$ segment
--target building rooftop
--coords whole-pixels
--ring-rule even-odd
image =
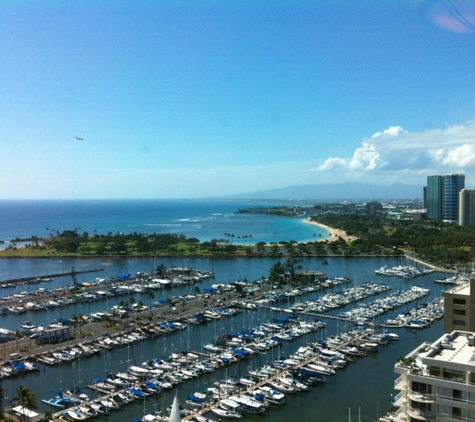
[[[473,334],[468,332],[455,331],[444,335],[428,347],[425,352],[421,353],[422,362],[426,365],[445,367],[451,367],[451,366],[460,368],[461,364],[463,367],[470,366],[475,370],[475,338]]]
[[[470,283],[468,282],[463,284],[457,285],[451,288],[444,292],[444,293],[451,294],[466,295],[470,295]]]

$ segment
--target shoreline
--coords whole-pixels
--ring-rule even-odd
[[[324,239],[322,239],[316,240],[320,242],[328,240],[331,241],[337,240],[340,236],[345,242],[352,242],[358,239],[356,236],[352,236],[348,235],[344,230],[338,229],[310,220],[310,218],[307,218],[303,220],[305,223],[315,225],[319,227],[323,228],[329,232],[329,237]]]

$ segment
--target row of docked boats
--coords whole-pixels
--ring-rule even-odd
[[[192,282],[200,281],[214,276],[212,272],[189,270],[193,273],[190,275],[179,275],[172,279],[158,279],[153,277],[153,275],[141,272],[135,277],[114,278],[107,282],[103,279],[96,279],[96,283],[85,283],[81,285],[81,291],[77,291],[72,287],[58,287],[53,289],[41,287],[30,293],[24,292],[3,296],[0,300],[7,305],[0,308],[0,315],[4,315],[10,313],[23,313],[29,311],[47,310],[72,305],[79,303],[92,302],[103,300],[114,296],[127,295],[137,293],[145,293],[150,290],[164,289],[164,288],[188,284]],[[138,304],[134,304],[129,311],[142,311],[145,309],[137,309]],[[161,306],[164,302],[155,300],[154,304]]]
[[[443,278],[439,278],[434,280],[434,283],[441,284],[454,285],[458,285],[468,283],[473,276],[475,274],[471,273],[473,274],[458,273],[450,277]]]
[[[340,308],[355,302],[364,300],[370,297],[384,293],[391,290],[391,286],[384,283],[376,284],[371,282],[367,282],[359,286],[348,288],[343,291],[329,293],[317,298],[303,302],[295,302],[289,309],[296,312],[304,312],[325,313],[325,312]]]
[[[220,338],[221,344],[211,342],[221,348],[204,360],[201,354],[189,352],[172,354],[166,360],[154,359],[144,362],[141,366],[131,367],[123,373],[110,374],[104,378],[95,378],[87,385],[108,397],[121,395],[132,396],[137,400],[145,398],[165,388],[171,388],[179,383],[225,367],[255,353],[260,353],[283,342],[289,342],[298,337],[324,327],[322,323],[310,323],[287,317],[280,317],[255,327],[230,333]],[[338,342],[336,338],[328,339],[328,343],[312,344],[299,350],[288,358],[277,359],[270,365],[252,373],[249,377],[240,379],[240,383],[253,391],[263,387],[272,390],[270,397],[280,402],[281,394],[291,394],[308,389],[308,383],[325,381],[325,376],[331,376],[339,368],[357,356],[363,356],[377,337],[369,339],[367,334],[359,331],[352,333],[343,333]],[[260,394],[260,399],[264,404],[259,407],[248,404],[249,399],[239,399],[242,395],[239,388],[235,390],[233,383],[227,380],[214,387],[215,404],[213,413],[222,418],[237,418],[247,411],[259,414],[265,413],[269,401]],[[199,400],[187,399],[190,409],[206,409],[209,404],[204,398],[196,396]],[[222,399],[228,399],[235,402],[240,408],[223,408],[216,399],[216,394]],[[376,348],[383,342],[379,338],[380,343],[376,343]],[[357,339],[362,341],[356,345]],[[336,351],[337,346],[342,351]],[[197,402],[202,403],[198,408]]]
[[[12,377],[24,374],[31,372],[39,371],[39,367],[37,363],[29,359],[25,360],[18,360],[10,360],[6,361],[0,365],[0,379]]]
[[[439,319],[443,318],[444,312],[444,298],[435,298],[432,302],[424,303],[412,309],[408,312],[400,314],[393,318],[387,319],[383,325],[386,327],[405,327],[411,329],[419,329],[426,328]]]
[[[397,291],[388,296],[377,298],[373,301],[361,304],[357,307],[348,311],[340,312],[338,316],[341,318],[362,323],[369,322],[382,315],[426,296],[429,294],[429,289],[425,289],[418,286],[413,286],[413,287],[404,291]]]
[[[166,361],[155,359],[148,361],[137,367],[133,366],[121,373],[111,374],[104,378],[95,378],[88,386],[108,396],[112,395],[123,394],[139,399],[144,398],[165,388],[169,388],[185,380],[197,377],[204,373],[212,372],[216,369],[224,367],[246,356],[243,352],[238,354],[237,350],[245,350],[236,346],[233,353],[227,359],[223,354],[213,356],[206,359],[200,359],[200,355],[188,352],[184,353],[172,354]],[[242,332],[234,333],[236,337],[235,342],[245,341],[250,343],[252,338],[261,337],[261,341],[265,335],[278,334],[283,326],[287,332],[291,327],[287,325],[292,324],[295,328],[302,327],[301,333],[309,332],[310,328],[317,329],[318,325],[312,326],[312,324],[307,325],[303,321],[289,322],[278,321],[270,322],[249,332]],[[268,387],[281,392],[290,392],[291,388],[285,385],[285,379],[270,380],[273,384]],[[223,387],[229,394],[233,391],[231,383],[227,383],[227,389]],[[318,371],[316,367],[307,366],[306,371]],[[293,364],[290,362],[279,362],[279,367]],[[228,342],[233,342],[233,338],[227,338]],[[255,335],[260,330],[262,334]],[[277,344],[277,340],[272,340]],[[74,417],[69,414],[69,418]]]
[[[325,376],[330,376],[357,357],[361,357],[367,354],[363,345],[371,340],[380,342],[375,347],[398,339],[397,335],[383,335],[363,333],[355,331],[351,333],[342,333],[339,339],[335,338],[331,339],[332,349],[327,343],[309,345],[301,348],[287,359],[276,359],[273,363],[249,372],[249,376],[233,379],[227,378],[215,383],[215,387],[208,389],[206,394],[197,392],[187,397],[186,404],[195,409],[199,409],[199,413],[211,412],[221,418],[230,419],[240,419],[245,413],[256,414],[264,414],[269,405],[283,405],[286,401],[286,395],[309,391],[310,386],[319,382],[325,382]],[[337,351],[337,343],[342,351]],[[385,342],[383,337],[390,339]]]
[[[431,274],[434,270],[427,268],[419,268],[412,266],[408,266],[398,265],[400,266],[395,266],[391,268],[387,268],[387,266],[384,266],[376,270],[375,269],[375,273],[379,275],[390,276],[395,276],[405,278],[409,278],[411,279],[423,275]]]

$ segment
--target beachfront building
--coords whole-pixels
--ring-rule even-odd
[[[459,193],[459,209],[458,224],[462,226],[475,226],[475,190],[462,189]]]
[[[451,174],[443,176],[443,221],[451,223],[457,223],[459,214],[458,210],[459,208],[459,193],[465,186],[465,175],[461,174]]]
[[[393,405],[398,408],[393,416],[379,419],[404,422],[411,422],[430,421],[445,422],[457,420],[470,421],[475,421],[475,338],[473,333],[464,331],[454,331],[449,334],[445,334],[433,343],[424,343],[404,357],[399,359],[395,366],[395,373],[399,375],[395,382],[395,389],[399,392],[392,399]]]
[[[427,179],[426,201],[427,213],[427,219],[432,220],[442,220],[443,216],[443,177],[435,175],[436,176],[428,176]]]
[[[455,286],[443,292],[444,302],[444,333],[449,333],[455,330],[461,330],[475,332],[475,277],[469,282]]]

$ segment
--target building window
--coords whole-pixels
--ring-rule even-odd
[[[431,394],[431,390],[432,385],[426,383],[422,383],[414,381],[411,384],[411,389],[415,392],[417,392],[423,394]]]
[[[454,298],[453,300],[453,304],[456,305],[466,305],[466,299],[464,299]]]
[[[462,391],[460,390],[454,389],[453,392],[452,396],[454,400],[456,400],[461,401],[462,399]]]
[[[443,378],[447,379],[463,381],[464,379],[464,373],[460,371],[459,371],[444,369],[443,374]]]
[[[454,316],[455,315],[465,316],[466,314],[466,310],[460,309],[454,309],[453,312]]]
[[[459,326],[464,327],[466,326],[466,322],[463,320],[454,319],[453,321],[453,325],[455,326]]]
[[[452,410],[452,417],[455,418],[461,418],[461,408],[453,407]]]

